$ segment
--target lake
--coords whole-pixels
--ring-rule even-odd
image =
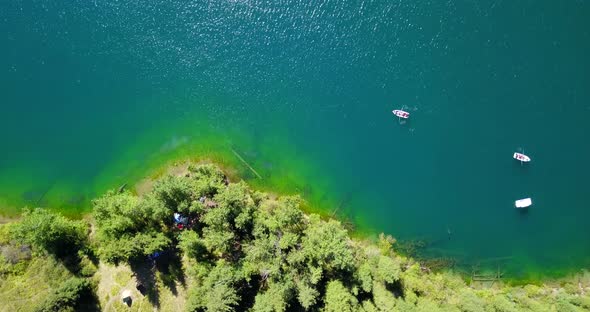
[[[13,215],[23,206],[47,206],[74,216],[89,210],[90,200],[111,188],[133,183],[174,159],[208,156],[235,167],[244,179],[257,187],[303,195],[314,209],[352,221],[363,234],[389,233],[402,240],[420,239],[429,243],[423,253],[432,257],[454,257],[466,271],[473,266],[497,268],[521,278],[560,275],[590,266],[589,194],[590,122],[590,1],[356,1],[334,0],[310,1],[180,1],[55,1],[25,0],[0,3],[0,141],[0,212]],[[514,200],[531,197],[534,204],[526,212],[515,209]],[[516,150],[528,154],[533,160],[524,165],[511,157]],[[409,120],[400,122],[390,111],[401,108],[411,113]]]

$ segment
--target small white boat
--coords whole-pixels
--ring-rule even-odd
[[[532,205],[532,201],[531,198],[526,198],[524,199],[516,200],[515,203],[516,208],[526,208]]]
[[[408,119],[407,118],[409,117],[410,113],[402,110],[393,110],[392,113],[396,116],[400,118]]]
[[[531,161],[530,157],[526,155],[521,153],[516,152],[513,154],[513,158],[522,162],[529,162]]]

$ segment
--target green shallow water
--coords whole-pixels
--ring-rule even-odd
[[[586,138],[590,132],[590,3],[583,1],[461,1],[457,2],[373,1],[141,1],[28,1],[5,1],[0,4],[0,111],[0,210],[6,214],[16,213],[23,206],[48,206],[73,215],[88,210],[89,200],[107,189],[134,182],[174,159],[207,156],[236,168],[243,177],[258,187],[305,195],[313,207],[354,220],[363,233],[388,232],[401,239],[421,238],[430,241],[429,256],[455,256],[466,269],[475,263],[494,268],[499,264],[513,276],[532,277],[562,274],[590,266],[590,247],[588,183],[590,148]],[[515,211],[512,201],[531,196],[535,205],[526,213]],[[404,106],[413,116],[406,124],[400,124],[389,111]],[[524,150],[534,161],[522,167],[511,158],[513,151]],[[234,156],[234,150],[263,177],[259,180]]]

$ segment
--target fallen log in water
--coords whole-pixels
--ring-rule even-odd
[[[230,148],[231,150],[238,159],[245,165],[260,179],[262,179],[261,175],[248,164],[233,148]]]

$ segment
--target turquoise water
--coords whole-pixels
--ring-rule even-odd
[[[418,1],[165,1],[28,1],[3,1],[0,5],[0,140],[0,204],[5,214],[13,213],[23,206],[49,206],[74,214],[88,210],[88,201],[107,189],[135,181],[169,160],[190,156],[208,155],[237,168],[245,179],[260,187],[303,193],[313,206],[355,221],[361,230],[376,233],[382,230],[402,239],[420,238],[430,242],[428,255],[456,257],[466,269],[477,263],[491,267],[498,265],[515,276],[554,275],[590,266],[590,247],[588,184],[590,149],[587,139],[590,129],[590,4],[586,1]],[[512,201],[531,196],[535,205],[525,214],[515,210]],[[394,108],[406,108],[413,116],[403,125],[390,114]],[[534,161],[524,166],[510,158],[514,150],[527,152]],[[233,149],[263,177],[259,180],[235,156]]]

